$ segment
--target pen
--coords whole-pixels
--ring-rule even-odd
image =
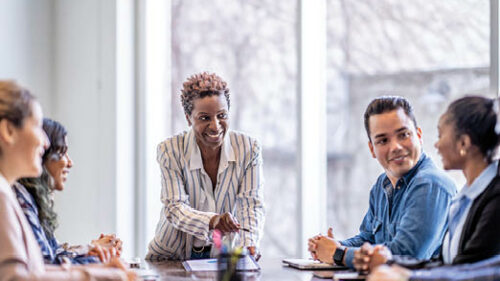
[[[244,228],[240,227],[239,230],[243,230],[244,231],[249,232],[251,231],[247,228]]]

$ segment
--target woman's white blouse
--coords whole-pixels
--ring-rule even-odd
[[[209,196],[212,188],[212,183],[204,168],[199,148],[196,142],[194,132],[190,130],[166,140],[158,145],[157,156],[162,176],[161,180],[162,184],[161,199],[163,206],[157,226],[154,239],[150,242],[146,259],[160,260],[167,259],[185,259],[190,257],[194,239],[210,242],[211,238],[211,231],[209,231],[209,221],[213,215],[229,212],[234,215],[243,228],[248,228],[250,232],[240,231],[241,247],[258,246],[262,234],[264,221],[263,185],[261,147],[256,140],[239,132],[231,131],[227,132],[222,146],[216,185],[213,196]]]

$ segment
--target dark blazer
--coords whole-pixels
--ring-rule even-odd
[[[500,254],[500,162],[498,171],[497,169],[497,174],[482,193],[474,200],[469,211],[462,230],[457,256],[453,260],[452,264],[474,263]],[[390,263],[395,263],[411,269],[426,268],[430,268],[442,265],[442,252],[438,257],[432,260],[417,260],[411,257],[399,256],[394,256]]]
[[[493,179],[485,190],[474,201],[468,213],[462,232],[457,255],[453,260],[453,264],[471,263],[483,260],[491,257],[495,255],[500,255],[500,171],[497,171],[497,176]]]

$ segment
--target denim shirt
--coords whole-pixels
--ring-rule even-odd
[[[369,208],[361,224],[359,234],[349,239],[341,241],[342,245],[349,247],[346,253],[345,261],[347,266],[353,268],[354,251],[365,242],[373,244],[382,244],[388,247],[393,254],[409,256],[420,259],[430,259],[434,254],[438,253],[447,227],[447,216],[451,200],[456,193],[456,188],[453,182],[442,170],[438,169],[429,157],[423,153],[416,165],[401,178],[397,181],[395,189],[386,174],[380,175],[370,192]]]

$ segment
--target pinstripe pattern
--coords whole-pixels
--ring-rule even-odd
[[[204,188],[212,188],[207,182],[208,175],[204,172],[201,157],[197,155],[198,148],[195,140],[194,133],[190,130],[166,140],[158,145],[157,158],[161,171],[161,180],[162,184],[161,199],[163,206],[156,229],[155,236],[148,246],[148,252],[146,259],[154,260],[177,259],[185,259],[190,257],[194,237],[201,240],[210,241],[209,221],[213,215],[231,212],[237,219],[243,228],[249,228],[250,232],[240,231],[242,246],[258,246],[262,233],[264,221],[263,186],[261,148],[256,140],[239,132],[229,131],[226,135],[222,149],[216,186],[214,193],[216,213],[198,211],[208,199]]]

